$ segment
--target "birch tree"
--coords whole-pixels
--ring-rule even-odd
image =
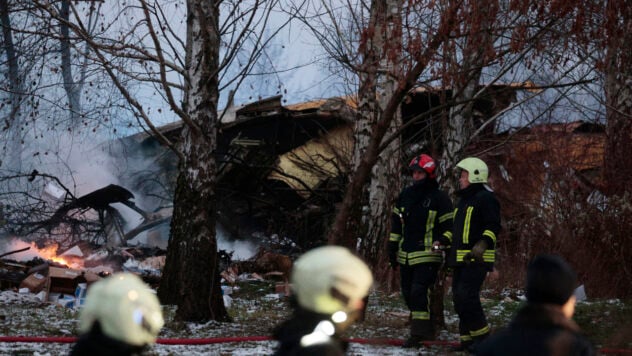
[[[454,20],[457,7],[451,6],[440,9],[430,9],[420,2],[410,2],[403,4],[386,1],[377,1],[368,3],[360,2],[357,8],[351,8],[352,19],[351,46],[342,38],[340,28],[347,28],[341,24],[333,25],[333,33],[339,37],[335,42],[326,34],[321,36],[321,41],[330,53],[348,69],[359,76],[358,122],[355,129],[354,167],[343,200],[329,234],[329,242],[354,247],[360,231],[369,231],[361,229],[363,218],[362,209],[371,209],[372,213],[367,218],[376,222],[371,226],[372,233],[384,234],[387,229],[390,209],[385,210],[390,204],[399,187],[390,180],[388,192],[376,190],[370,202],[371,208],[362,205],[360,197],[364,196],[374,167],[379,159],[382,141],[389,131],[397,129],[397,119],[400,103],[411,88],[418,84],[418,79],[431,63],[439,48],[447,39]],[[380,166],[380,179],[388,179],[394,171],[392,161]],[[426,18],[435,25],[431,28],[421,26],[421,16],[417,13],[424,9],[429,12]],[[384,236],[361,236],[368,241],[382,241]],[[403,18],[415,21],[413,26],[402,29]],[[371,251],[376,246],[364,246],[362,251]],[[422,40],[428,46],[422,47],[418,45]],[[352,54],[353,42],[357,46]],[[383,186],[376,181],[374,187]],[[390,160],[398,161],[397,155]],[[362,9],[371,9],[367,13]],[[404,38],[401,31],[406,31]]]
[[[221,295],[215,231],[216,213],[215,175],[216,167],[214,152],[217,142],[219,89],[231,85],[236,89],[261,56],[269,41],[286,22],[271,28],[270,16],[278,2],[253,0],[244,2],[188,0],[168,3],[140,0],[113,7],[107,21],[99,24],[101,31],[98,36],[91,36],[88,25],[74,2],[70,2],[70,16],[67,21],[63,14],[49,2],[38,0],[37,5],[50,16],[69,28],[72,33],[90,46],[89,59],[105,70],[140,122],[165,145],[174,151],[179,159],[179,164],[167,257],[158,293],[162,303],[177,305],[176,319],[190,321],[229,320]],[[157,129],[160,123],[155,119],[165,113],[161,108],[164,103],[174,117],[182,121],[182,131],[177,141],[170,140]],[[133,86],[148,83],[160,99],[160,104],[145,102]],[[113,33],[107,31],[110,27],[117,30]],[[239,70],[228,72],[231,67]]]
[[[349,71],[358,75],[358,114],[356,126],[355,168],[350,177],[343,201],[329,235],[329,242],[354,247],[362,221],[358,199],[364,195],[365,185],[372,179],[371,171],[379,159],[379,155],[401,132],[397,127],[397,117],[400,103],[413,88],[433,85],[452,89],[452,96],[444,99],[447,120],[444,124],[443,141],[435,155],[441,155],[446,150],[440,178],[443,179],[466,147],[482,134],[482,126],[490,126],[489,122],[472,122],[474,101],[487,95],[486,88],[502,79],[534,48],[539,33],[531,29],[518,40],[512,42],[512,21],[526,17],[525,27],[541,25],[544,17],[529,14],[530,8],[507,3],[501,8],[499,1],[412,1],[386,9],[389,3],[382,1],[358,2],[357,7],[348,8],[353,26],[345,27],[336,21],[342,17],[334,13],[335,6],[326,6],[322,11],[331,18],[331,29],[320,33],[321,42],[329,53]],[[400,40],[396,31],[381,34],[387,45],[375,41],[380,30],[401,27]],[[385,83],[395,84],[390,90],[375,90],[381,77]],[[484,71],[490,72],[486,85],[481,88],[481,77]],[[388,15],[378,16],[363,9],[378,10]],[[541,11],[547,15],[553,15],[554,11],[547,8]],[[383,216],[372,215],[370,221],[381,220]],[[397,43],[402,43],[401,51],[395,50]],[[391,189],[399,189],[399,184],[391,184]],[[324,30],[315,27],[315,33]],[[384,46],[376,52],[375,46]],[[371,95],[380,99],[370,100]],[[393,16],[398,10],[401,15]],[[497,68],[489,69],[493,64]]]
[[[466,147],[472,140],[475,129],[474,122],[474,103],[480,87],[481,76],[484,68],[497,58],[494,46],[495,39],[493,35],[495,31],[494,27],[496,23],[500,5],[498,1],[493,0],[489,1],[466,1],[459,17],[459,25],[454,30],[467,35],[462,37],[458,36],[445,47],[446,59],[448,71],[445,75],[445,81],[452,89],[453,94],[451,100],[454,104],[450,106],[443,138],[445,143],[441,160],[442,176],[444,177],[443,186],[452,192],[456,184],[456,180],[448,172],[462,156]],[[463,50],[457,53],[457,48],[461,48]],[[457,44],[460,40],[462,44]]]

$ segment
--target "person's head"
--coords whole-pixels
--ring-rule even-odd
[[[302,255],[295,261],[291,276],[291,283],[293,292],[299,305],[304,309],[317,313],[330,315],[332,320],[339,325],[347,325],[357,317],[363,308],[365,299],[373,282],[373,278],[370,270],[364,262],[344,247],[331,245],[315,248]]]
[[[158,334],[164,323],[161,307],[158,298],[138,276],[130,273],[117,273],[92,284],[88,290],[84,306],[80,313],[79,331],[83,334],[89,332],[98,326],[103,334],[122,343],[137,347],[142,347],[154,343]]]
[[[486,163],[480,159],[475,157],[468,157],[456,163],[457,168],[460,168],[459,185],[460,189],[466,189],[470,184],[481,183],[487,183],[488,177],[488,167]]]
[[[425,154],[421,154],[421,155],[414,157],[409,164],[409,170],[411,171],[412,177],[414,182],[419,182],[427,178],[434,179],[436,178],[436,165],[434,159],[430,156]]]
[[[574,294],[577,282],[577,278],[576,274],[570,265],[561,256],[544,254],[535,257],[529,264],[527,269],[526,296],[529,303],[536,304],[551,304],[561,306],[564,313],[568,318],[572,317],[576,300]]]

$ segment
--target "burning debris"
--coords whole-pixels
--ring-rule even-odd
[[[134,201],[134,194],[123,186],[110,184],[78,197],[74,196],[57,178],[37,172],[36,176],[40,176],[45,180],[42,192],[30,194],[25,198],[19,194],[13,197],[12,204],[4,206],[2,218],[6,221],[2,229],[10,236],[15,236],[34,241],[55,239],[65,248],[80,241],[85,241],[110,247],[125,246],[140,234],[170,221],[172,212],[171,207],[162,207],[159,211],[151,212],[140,208]]]
[[[0,260],[0,281],[3,289],[13,289],[25,293],[35,293],[40,301],[57,303],[67,306],[79,306],[88,287],[97,280],[118,271],[127,271],[136,273],[152,285],[156,285],[160,278],[160,271],[164,264],[164,251],[159,249],[138,247],[122,247],[114,249],[108,249],[104,247],[94,246],[87,242],[80,242],[70,248],[63,250],[59,250],[59,244],[53,242],[43,246],[34,242],[25,242],[14,238],[9,246],[10,251],[2,256],[11,256],[13,260]]]
[[[77,306],[81,304],[82,288],[86,289],[95,280],[115,272],[124,271],[135,273],[151,286],[158,286],[162,269],[165,263],[166,251],[158,247],[148,247],[145,243],[149,242],[156,231],[161,230],[171,219],[172,209],[168,207],[150,213],[139,208],[133,203],[134,195],[123,187],[112,184],[76,198],[66,189],[54,184],[47,184],[43,197],[46,205],[54,207],[45,219],[22,223],[26,228],[27,234],[13,234],[24,238],[13,237],[4,248],[6,252],[3,257],[10,256],[11,260],[0,258],[0,280],[2,289],[10,289],[36,294],[41,301]],[[234,284],[241,274],[249,274],[254,278],[279,280],[278,293],[289,294],[289,275],[293,256],[301,251],[291,240],[273,235],[269,238],[253,234],[253,238],[260,247],[259,251],[247,260],[233,261],[233,251],[220,251],[222,277],[229,284]],[[123,204],[139,215],[138,223],[134,226],[124,220],[119,207],[111,204]],[[133,240],[143,232],[148,232],[140,239]],[[131,240],[136,246],[126,245]]]

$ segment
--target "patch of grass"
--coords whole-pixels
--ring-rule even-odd
[[[509,300],[504,299],[502,300],[492,300],[488,299],[482,301],[483,309],[485,310],[488,321],[493,330],[496,330],[503,327],[513,318],[516,313],[525,303],[521,301]]]
[[[619,347],[620,348],[632,348],[632,301],[624,301],[614,299],[610,300],[601,300],[577,303],[574,319],[586,334],[598,347],[605,348]]]

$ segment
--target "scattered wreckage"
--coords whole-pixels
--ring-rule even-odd
[[[39,249],[34,245],[5,253],[0,260],[0,290],[12,289],[24,293],[33,293],[40,301],[58,304],[67,307],[80,307],[83,303],[87,289],[95,282],[115,272],[124,270],[139,275],[143,280],[154,288],[158,286],[165,260],[165,251],[156,248],[136,247],[121,247],[112,252],[103,247],[91,250],[88,243],[80,243],[58,255],[54,253],[48,257],[39,255],[44,249]],[[239,280],[259,281],[270,280],[275,282],[275,294],[290,295],[288,278],[292,265],[292,260],[289,256],[272,252],[262,248],[253,257],[242,261],[233,261],[230,253],[222,250],[219,255],[223,257],[221,277],[224,285],[222,289],[228,295],[236,285]],[[35,249],[39,256],[27,261],[21,262],[5,258],[26,253]]]
[[[169,224],[172,209],[164,208],[154,212],[147,212],[135,205],[133,193],[123,187],[111,184],[77,198],[49,183],[45,191],[58,206],[48,219],[25,223],[26,228],[23,240],[19,236],[3,238],[5,253],[0,248],[0,289],[11,289],[24,293],[34,293],[40,301],[54,303],[69,307],[81,307],[87,290],[92,283],[115,272],[124,271],[135,273],[151,286],[158,287],[167,251],[158,244],[148,244],[152,230]],[[292,261],[289,256],[272,252],[270,249],[262,248],[253,257],[244,261],[233,261],[231,251],[219,251],[222,262],[219,267],[225,283],[232,288],[237,280],[242,278],[258,280],[273,278],[280,281],[279,293],[289,294],[288,279]],[[99,232],[80,236],[64,237],[63,232],[84,223],[89,219],[96,220],[100,228],[91,230]],[[116,207],[117,203],[123,204],[141,216],[140,222],[131,227]],[[133,240],[144,232],[148,232],[142,240]],[[56,230],[63,233],[55,234]],[[128,244],[132,240],[134,245]]]

